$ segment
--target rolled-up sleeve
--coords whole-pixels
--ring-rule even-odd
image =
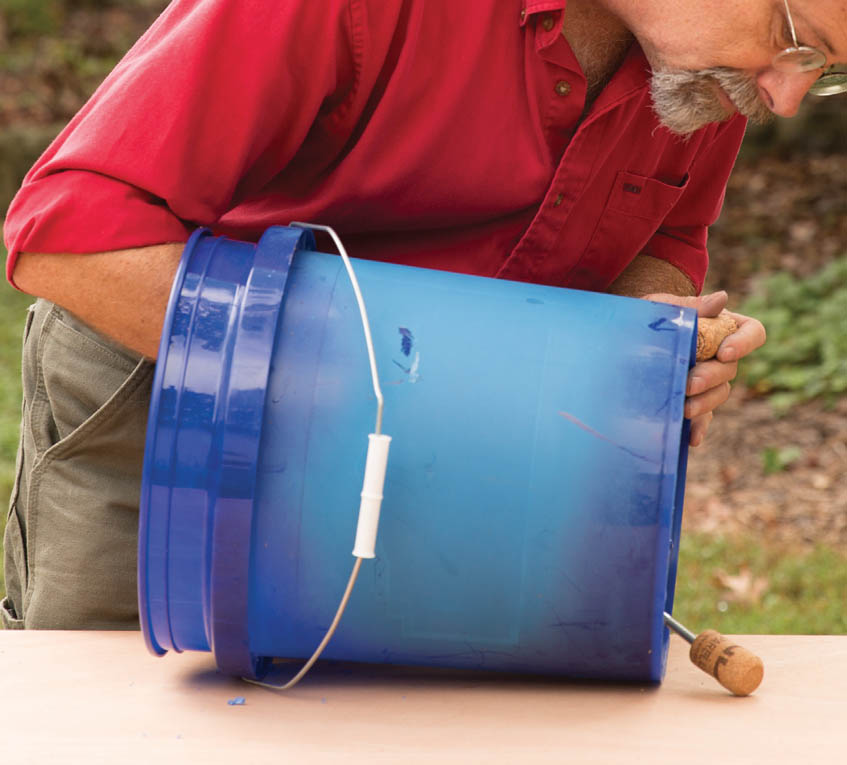
[[[27,175],[6,216],[4,235],[8,250],[7,275],[10,281],[19,252],[91,253],[186,240],[193,226],[213,224],[246,193],[262,187],[293,158],[319,114],[341,108],[355,89],[356,56],[355,23],[350,0],[252,2],[247,13],[239,0],[175,0],[124,58]]]

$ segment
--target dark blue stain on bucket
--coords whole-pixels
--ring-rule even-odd
[[[678,328],[673,320],[669,320],[665,317],[661,317],[655,321],[648,324],[649,328],[655,331],[667,331],[674,332],[678,331]]]
[[[397,329],[401,337],[401,353],[410,360],[408,363],[392,359],[393,363],[405,373],[406,377],[400,380],[388,380],[389,384],[401,384],[404,382],[416,383],[419,379],[420,353],[416,350],[413,358],[410,358],[415,345],[415,339],[411,330],[402,326]]]
[[[401,336],[401,352],[407,357],[410,355],[414,341],[414,337],[411,331],[404,327],[399,327],[398,331]]]
[[[664,304],[354,259],[371,322],[378,368],[385,374],[401,365],[408,381],[419,366],[422,326],[426,328],[426,385],[386,385],[384,429],[392,438],[376,561],[366,561],[347,611],[324,656],[329,659],[506,670],[622,681],[659,682],[664,670],[668,639],[661,614],[672,606],[687,447],[687,427],[682,418],[686,377],[692,358],[696,312]],[[139,605],[144,636],[151,650],[212,650],[222,671],[261,677],[272,656],[308,657],[323,636],[348,577],[355,521],[351,513],[361,488],[365,437],[373,426],[374,399],[357,306],[343,286],[346,277],[340,259],[297,240],[292,253],[279,243],[279,229],[270,229],[257,246],[197,233],[186,247],[171,297],[154,381],[143,475],[139,537]],[[280,288],[279,271],[292,262],[287,282]]]

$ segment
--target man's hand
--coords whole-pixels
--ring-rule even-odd
[[[728,399],[730,392],[730,382],[737,375],[738,361],[763,344],[766,338],[765,328],[758,320],[738,314],[729,313],[738,325],[738,330],[725,338],[719,347],[716,358],[695,364],[689,373],[685,416],[692,420],[690,440],[690,445],[696,447],[702,443],[715,409]],[[681,297],[666,293],[654,293],[643,295],[644,299],[697,309],[699,317],[715,317],[723,311],[727,303],[727,294],[722,291],[699,297]]]

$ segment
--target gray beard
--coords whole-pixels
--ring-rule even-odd
[[[661,124],[674,133],[687,138],[693,133],[708,124],[728,119],[732,114],[720,101],[715,91],[715,83],[725,91],[740,113],[756,124],[766,124],[774,116],[761,100],[756,83],[750,76],[736,70],[725,68],[711,68],[697,71],[658,70],[653,73],[651,80],[651,93],[654,110]]]

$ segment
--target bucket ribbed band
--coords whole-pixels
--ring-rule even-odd
[[[247,620],[250,541],[257,464],[266,389],[274,339],[291,261],[297,249],[315,249],[312,233],[301,229],[271,227],[255,246],[213,237],[206,228],[195,231],[185,248],[176,277],[162,336],[150,410],[142,487],[139,547],[139,607],[141,624],[149,649],[155,653],[194,647],[181,641],[171,606],[179,602],[178,583],[169,570],[174,527],[194,522],[187,535],[199,538],[200,547],[209,558],[208,611],[203,616],[207,640],[223,672],[254,677],[262,673],[264,661],[249,652]],[[211,354],[220,373],[216,376],[199,367]],[[204,396],[204,385],[215,388]]]

